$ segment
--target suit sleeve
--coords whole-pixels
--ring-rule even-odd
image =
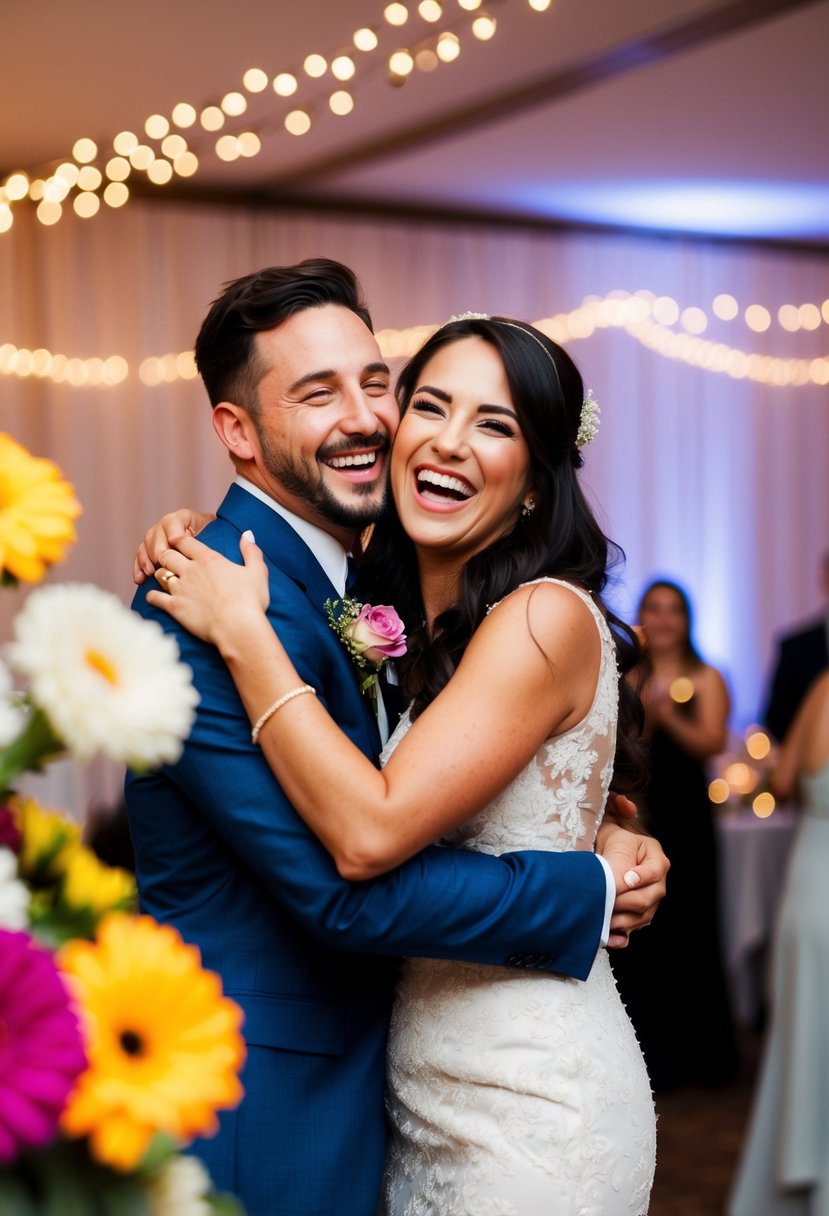
[[[258,748],[250,743],[250,723],[219,652],[188,634],[166,615],[162,625],[176,636],[183,658],[193,669],[201,699],[196,723],[179,762],[163,772],[243,863],[314,938],[333,948],[360,952],[429,957],[536,968],[586,978],[599,946],[607,886],[601,864],[591,852],[558,853],[529,851],[493,856],[447,847],[431,846],[396,870],[367,882],[351,883],[341,878],[330,856],[294,810]],[[320,657],[303,652],[302,633],[298,628],[292,645],[289,622],[280,622],[280,634],[303,677],[324,693],[325,679],[312,666]],[[135,607],[147,617],[157,615],[138,595]],[[428,796],[428,776],[424,775],[424,796]]]
[[[779,644],[776,662],[772,677],[769,698],[764,717],[764,724],[778,742],[782,741],[796,713],[799,702],[799,690],[793,667],[791,639],[784,638]]]

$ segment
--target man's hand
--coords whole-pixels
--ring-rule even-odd
[[[620,948],[628,945],[629,933],[650,923],[666,890],[666,879],[670,863],[658,841],[650,836],[611,821],[602,825],[597,836],[597,850],[610,866],[616,882],[616,898],[611,919],[609,947]]]

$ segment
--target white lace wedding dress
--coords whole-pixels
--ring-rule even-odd
[[[647,1212],[655,1159],[655,1116],[649,1081],[636,1037],[618,995],[605,950],[600,950],[586,982],[549,973],[425,959],[407,960],[398,988],[388,1050],[388,1111],[392,1128],[382,1211],[388,1216],[640,1216]],[[607,795],[615,747],[618,692],[615,650],[606,621],[587,594],[565,583],[581,598],[594,615],[603,646],[594,704],[581,724],[544,744],[527,767],[493,803],[447,838],[455,845],[494,854],[521,849],[567,850],[592,849]],[[411,724],[406,713],[383,751],[385,762]]]

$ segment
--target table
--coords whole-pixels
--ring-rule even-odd
[[[789,853],[799,820],[795,808],[780,805],[767,819],[759,819],[750,810],[722,811],[717,813],[715,821],[719,863],[719,900],[723,958],[735,1018],[740,1024],[757,1027],[767,1002],[767,961]]]

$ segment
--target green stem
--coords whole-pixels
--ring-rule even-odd
[[[35,708],[32,712],[21,735],[4,749],[0,755],[0,794],[4,796],[12,792],[16,779],[26,771],[39,771],[44,763],[65,751],[65,745],[55,733],[48,719],[41,709]]]

